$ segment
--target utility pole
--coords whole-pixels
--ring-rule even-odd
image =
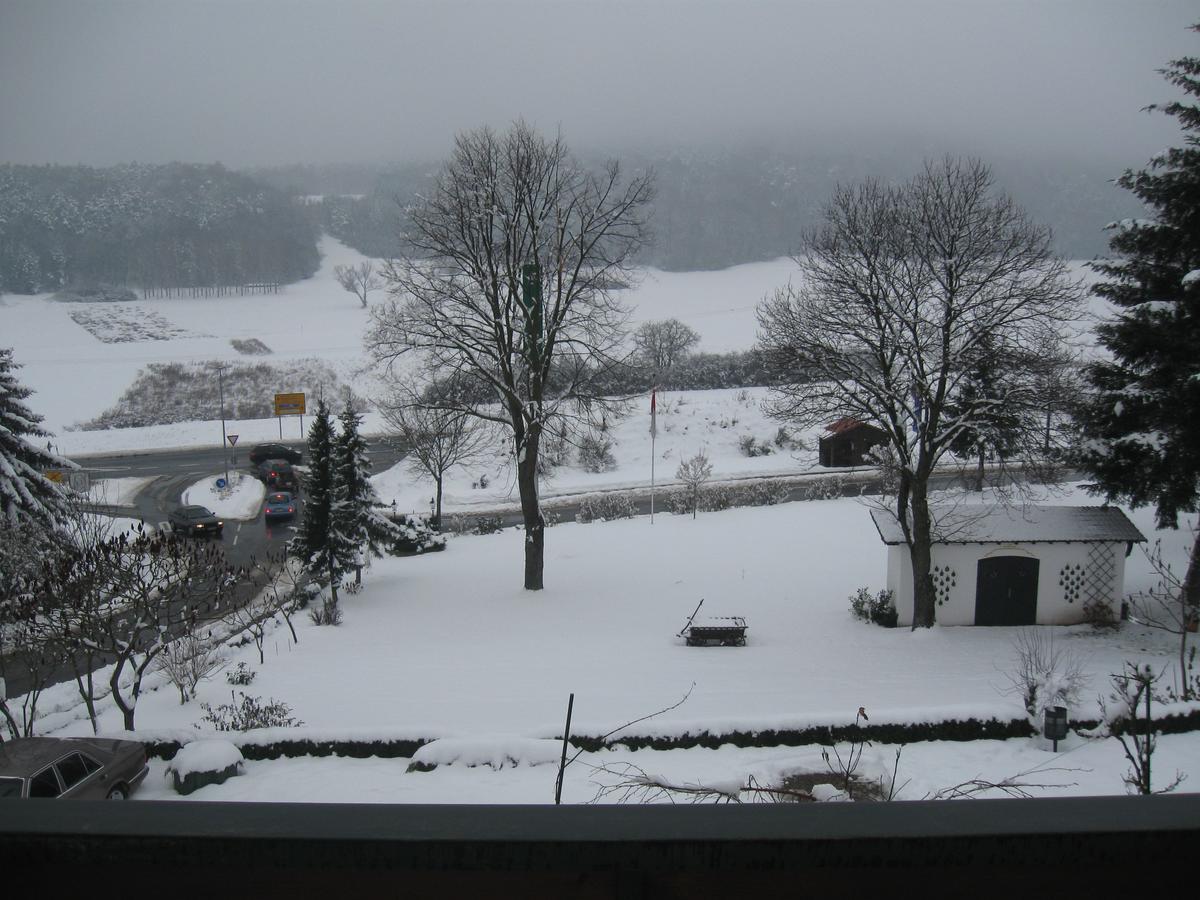
[[[226,367],[224,364],[219,364],[217,368],[219,383],[220,410],[222,433],[222,449],[224,465],[224,477],[226,485],[229,484],[228,461],[228,451],[223,390],[223,373]]]

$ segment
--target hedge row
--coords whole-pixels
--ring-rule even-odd
[[[731,744],[740,748],[765,748],[785,746],[831,745],[844,742],[867,741],[889,744],[903,744],[936,740],[962,742],[1032,737],[1038,732],[1027,719],[998,720],[969,718],[931,723],[888,723],[844,726],[818,725],[800,729],[775,729],[661,736],[623,736],[611,739],[577,734],[571,736],[571,743],[577,748],[592,751],[621,746],[631,751],[642,749],[665,750],[698,747],[712,749]],[[282,740],[267,744],[246,744],[239,747],[245,759],[260,760],[309,756],[336,756],[354,758],[409,758],[433,737],[394,740],[358,741]],[[1156,733],[1173,734],[1200,730],[1200,709],[1188,713],[1164,717],[1154,721]],[[147,741],[146,748],[150,756],[171,760],[181,747],[180,741]],[[1071,723],[1073,731],[1082,732],[1093,730],[1101,724],[1097,721],[1081,720]],[[222,733],[236,743],[236,733]]]

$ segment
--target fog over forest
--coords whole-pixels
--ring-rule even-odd
[[[1195,4],[1173,0],[959,0],[742,2],[663,0],[449,0],[445,2],[321,2],[301,0],[0,0],[0,165],[8,164],[9,193],[31,210],[62,184],[94,181],[77,173],[31,188],[23,165],[219,164],[248,173],[287,193],[364,195],[314,212],[316,225],[371,254],[393,254],[397,197],[404,203],[449,152],[455,133],[487,124],[501,129],[520,116],[544,132],[560,132],[584,160],[616,156],[632,169],[653,166],[659,177],[655,245],[644,261],[670,268],[710,268],[789,253],[836,183],[874,175],[893,181],[912,175],[924,159],[948,153],[979,156],[993,167],[999,185],[1055,230],[1060,253],[1081,258],[1105,252],[1104,223],[1138,210],[1109,180],[1177,139],[1175,123],[1142,107],[1173,98],[1157,71],[1171,58],[1190,53]],[[161,185],[172,179],[144,172],[138,178]],[[287,266],[278,277],[293,278],[307,266]],[[40,212],[42,228],[59,227]],[[128,171],[105,180],[128,182]]]

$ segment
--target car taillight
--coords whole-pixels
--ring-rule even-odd
[[[288,508],[288,512],[294,512],[294,508],[290,506]]]

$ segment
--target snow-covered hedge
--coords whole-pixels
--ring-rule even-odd
[[[172,778],[175,791],[183,796],[209,784],[219,784],[231,777],[241,774],[244,766],[242,753],[232,742],[216,739],[202,739],[193,741],[182,746],[172,759],[166,770],[167,776]]]
[[[407,771],[429,771],[440,765],[455,765],[471,767],[484,766],[497,770],[509,767],[559,763],[563,746],[560,740],[527,738],[505,735],[473,738],[451,738],[435,740],[420,747],[413,755]]]

